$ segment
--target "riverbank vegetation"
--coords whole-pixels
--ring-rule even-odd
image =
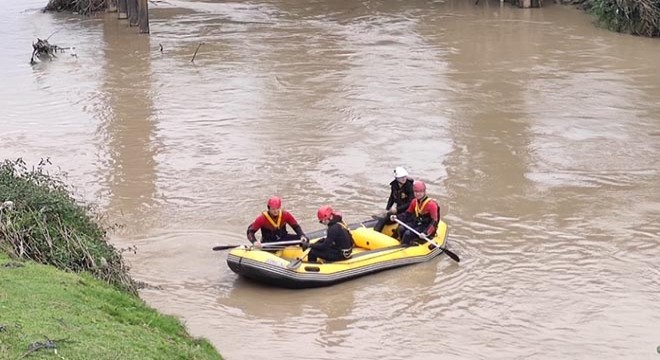
[[[106,0],[49,0],[44,10],[47,11],[69,11],[74,12],[79,14],[88,15],[98,11],[105,10],[106,6]]]
[[[222,359],[206,340],[191,338],[181,323],[175,317],[165,316],[150,308],[137,296],[136,282],[130,278],[120,251],[107,242],[107,233],[101,217],[95,214],[94,209],[75,199],[70,189],[59,178],[48,173],[45,169],[49,162],[45,160],[35,167],[29,167],[20,159],[16,161],[5,161],[0,164],[0,285],[0,359],[15,359],[47,353],[55,358],[76,359],[155,359]]]
[[[660,0],[586,0],[582,1],[578,0],[582,8],[595,15],[598,22],[607,28],[614,31],[649,37],[660,37]]]
[[[129,293],[136,294],[136,284],[128,274],[128,269],[123,261],[119,251],[106,241],[106,229],[101,226],[103,218],[94,211],[93,207],[82,204],[72,196],[72,190],[60,179],[51,175],[45,170],[48,165],[48,160],[43,160],[35,167],[29,168],[23,160],[19,159],[15,161],[5,161],[0,164],[0,202],[8,201],[12,203],[0,211],[0,248],[15,258],[28,259],[44,264],[52,265],[62,270],[76,272],[88,271],[95,277]]]

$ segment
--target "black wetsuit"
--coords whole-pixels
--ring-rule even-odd
[[[390,184],[391,188],[391,192],[385,209],[388,211],[387,215],[378,221],[374,228],[374,230],[381,232],[385,224],[389,224],[393,223],[389,220],[389,215],[393,215],[389,211],[393,204],[396,204],[397,209],[395,215],[405,213],[414,197],[413,186],[414,181],[412,179],[408,178],[402,186],[395,178]]]
[[[327,235],[326,237],[311,245],[311,249],[308,255],[308,262],[316,262],[317,258],[332,262],[350,258],[353,246],[353,239],[348,229],[343,225],[341,216],[334,215],[328,224]]]

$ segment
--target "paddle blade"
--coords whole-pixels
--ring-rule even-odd
[[[442,249],[446,255],[450,257],[453,260],[457,262],[460,262],[460,259],[456,254],[449,250],[445,248],[442,248]]]
[[[292,261],[287,265],[287,269],[294,270],[298,268],[302,263],[302,259],[297,259]]]
[[[287,265],[287,269],[294,270],[298,268],[302,263],[304,258],[308,255],[311,250],[311,248],[309,248],[305,250],[300,257],[300,258],[293,260]]]
[[[217,251],[225,250],[235,248],[241,245],[221,245],[219,246],[214,246],[212,249],[212,250]]]

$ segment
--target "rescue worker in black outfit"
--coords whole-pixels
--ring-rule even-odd
[[[251,225],[247,228],[247,239],[254,244],[257,248],[261,247],[261,243],[291,240],[295,240],[299,239],[307,242],[307,238],[301,227],[291,213],[282,209],[282,199],[276,196],[272,196],[267,203],[267,210],[260,214]],[[296,235],[288,234],[286,227],[287,223],[295,231]],[[259,241],[255,236],[257,230],[261,230],[262,237]]]
[[[353,246],[353,239],[350,232],[342,220],[342,216],[334,211],[330,206],[325,205],[318,208],[317,215],[320,223],[327,225],[327,233],[326,237],[311,245],[311,248],[308,257],[308,262],[316,262],[318,258],[328,262],[344,260],[350,258]]]
[[[403,226],[399,226],[398,230],[402,245],[407,246],[413,245],[416,242],[426,242],[425,239],[432,239],[436,234],[440,219],[439,206],[436,200],[429,198],[426,194],[426,186],[424,182],[420,181],[414,181],[413,188],[415,197],[405,213],[397,217],[422,235],[418,236]]]
[[[413,188],[413,179],[409,178],[406,169],[402,167],[397,167],[394,171],[394,175],[395,179],[390,183],[391,191],[386,207],[387,212],[384,217],[380,218],[374,228],[375,231],[381,232],[386,224],[391,224],[390,217],[392,215],[398,215],[406,212],[410,204],[414,197]]]

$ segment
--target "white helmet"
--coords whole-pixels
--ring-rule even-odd
[[[396,167],[394,170],[394,177],[396,178],[407,177],[408,175],[408,173],[405,168],[401,167]]]

